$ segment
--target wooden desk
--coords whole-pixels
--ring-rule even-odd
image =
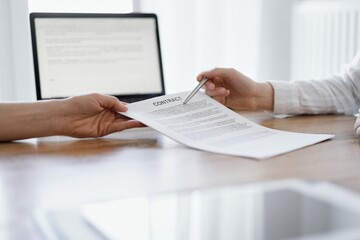
[[[169,139],[147,128],[139,130],[127,131],[98,139],[79,140],[62,137],[55,137],[0,144],[0,239],[38,239],[38,234],[33,225],[31,212],[37,208],[48,208],[74,206],[85,203],[173,190],[219,186],[251,182],[290,178],[300,178],[316,180],[328,180],[360,192],[360,139],[355,136],[353,128],[354,116],[302,116],[284,119],[274,119],[270,114],[260,113],[242,113],[246,117],[267,127],[284,130],[314,133],[327,133],[337,135],[334,139],[270,159],[259,161],[204,152],[188,148]]]

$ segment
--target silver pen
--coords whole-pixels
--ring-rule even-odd
[[[200,89],[203,85],[207,82],[208,78],[204,77],[198,84],[187,96],[183,102],[183,104],[186,104]]]

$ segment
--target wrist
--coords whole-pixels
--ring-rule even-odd
[[[64,100],[51,100],[47,101],[42,101],[35,103],[38,110],[37,112],[33,113],[35,119],[38,126],[34,129],[38,129],[40,137],[41,136],[64,135],[63,127],[65,118],[64,115]]]
[[[43,105],[44,106],[38,106],[40,107],[42,112],[38,114],[39,118],[39,122],[43,125],[38,129],[42,129],[43,133],[44,136],[59,135],[63,135],[62,132],[61,121],[62,123],[62,114],[63,110],[61,108],[61,104],[62,100],[49,100],[51,101],[46,101],[39,103]]]
[[[66,99],[63,99],[59,100],[54,100],[48,103],[51,108],[49,111],[51,114],[51,120],[53,132],[54,135],[58,135],[62,136],[67,135],[67,131],[65,127],[69,125],[69,118],[67,112],[67,107],[66,107],[68,100]]]

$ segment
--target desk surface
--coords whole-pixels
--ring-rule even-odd
[[[0,239],[38,239],[38,235],[33,223],[31,214],[34,209],[43,208],[73,207],[80,204],[175,190],[220,186],[292,178],[301,178],[315,180],[328,180],[360,193],[360,139],[355,136],[353,128],[354,116],[301,116],[283,119],[274,119],[271,114],[243,112],[244,116],[267,127],[289,131],[336,134],[335,138],[331,140],[269,159],[260,161],[199,151],[181,145],[148,128],[132,130],[114,134],[104,138],[79,140],[65,137],[52,137],[0,144]]]

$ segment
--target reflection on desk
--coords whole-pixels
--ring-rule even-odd
[[[1,225],[0,238],[11,239],[38,239],[38,234],[33,225],[32,213],[34,209],[76,206],[84,203],[109,200],[177,190],[204,188],[255,182],[264,182],[272,180],[288,178],[301,178],[313,180],[328,180],[360,192],[360,141],[354,133],[353,126],[355,120],[353,116],[301,116],[283,119],[274,119],[270,114],[243,112],[244,116],[267,127],[281,130],[310,133],[324,133],[337,135],[332,140],[302,149],[260,162],[243,158],[227,156],[194,150],[177,143],[147,128],[131,130],[111,135],[105,138],[81,140],[63,137],[44,138],[0,144],[0,221]]]
[[[248,184],[244,185],[188,191],[180,191],[119,200],[85,205],[78,209],[66,210],[38,211],[36,216],[39,226],[48,239],[52,240],[67,239],[112,239],[143,240],[151,239],[162,240],[209,240],[213,239],[230,240],[236,239],[249,240],[276,240],[280,239],[305,240],[347,240],[360,239],[360,196],[347,191],[334,185],[324,182],[310,182],[298,180],[286,180],[275,182]]]

